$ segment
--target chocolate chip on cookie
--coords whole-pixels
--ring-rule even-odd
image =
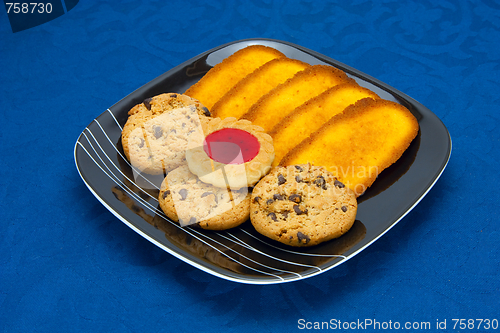
[[[295,193],[291,194],[288,198],[288,200],[292,201],[296,203],[300,203],[302,199],[301,195]]]
[[[307,209],[300,209],[302,208],[298,205],[294,205],[293,208],[294,212],[298,215],[307,214]]]
[[[180,189],[179,194],[181,196],[181,200],[185,200],[187,197],[188,192],[187,189]]]
[[[161,126],[154,125],[153,127],[154,133],[154,137],[158,139],[158,138],[162,137],[163,133],[163,128],[162,130]]]
[[[280,194],[274,194],[273,196],[273,200],[284,200],[284,196]]]
[[[274,221],[278,221],[278,220],[275,213],[274,212],[270,212],[267,216],[269,217]]]
[[[216,194],[217,193],[209,192],[204,192],[203,194],[202,192],[201,198],[206,198],[204,197],[210,196],[212,195],[216,204],[218,204],[218,198]]]
[[[297,232],[297,238],[299,242],[300,243],[304,242],[306,244],[310,241],[310,237],[306,235],[305,235],[301,232]]]
[[[313,182],[316,186],[322,188],[324,190],[326,190],[327,189],[326,182],[323,176],[319,175],[321,176],[317,176],[317,177]]]
[[[138,145],[139,148],[142,148],[144,146],[145,140],[142,138],[141,137]]]
[[[204,110],[204,115],[208,117],[212,116],[211,115],[210,110],[209,112],[208,108],[204,107],[202,107],[203,112]]]
[[[150,104],[152,100],[152,98],[148,98],[144,99],[143,103],[145,107],[149,110],[151,110],[151,104]]]

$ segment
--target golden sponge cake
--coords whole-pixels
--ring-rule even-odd
[[[239,118],[261,97],[275,87],[288,79],[298,72],[310,67],[310,65],[298,60],[282,57],[270,61],[263,65],[253,72],[241,80],[226,93],[220,100],[215,103],[211,109],[212,116],[221,118],[232,117]]]
[[[239,81],[259,67],[269,61],[280,57],[284,57],[284,54],[275,49],[261,45],[251,45],[240,50],[228,57],[208,71],[199,81],[188,89],[185,94],[202,102],[207,108],[211,109],[214,104],[230,89]]]
[[[418,133],[419,127],[417,120],[409,110],[397,103],[381,99],[365,98],[348,107],[341,113],[331,119],[317,131],[294,148],[282,160],[280,165],[290,165],[307,163],[324,166],[349,188],[353,190],[357,196],[361,195],[375,180],[382,171],[398,160]]]
[[[261,126],[265,131],[269,131],[287,115],[300,105],[330,88],[337,85],[348,81],[349,79],[344,72],[331,66],[323,65],[315,65],[297,73],[291,78],[276,87],[257,101],[242,118],[252,121],[256,125]]]
[[[320,128],[321,126],[334,116],[342,112],[348,106],[361,99],[369,97],[375,99],[380,97],[370,90],[360,86],[352,80],[352,81],[335,86],[315,97],[298,107],[289,114],[269,132],[274,141],[275,151],[275,159],[273,165],[278,165],[281,160],[287,153],[304,139]]]

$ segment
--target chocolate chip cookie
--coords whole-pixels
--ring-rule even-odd
[[[354,223],[357,211],[357,203],[355,194],[323,167],[306,164],[286,166],[279,166],[272,169],[253,189],[250,210],[251,223],[258,232],[272,239],[290,246],[312,246],[339,237],[348,231]]]
[[[185,153],[190,136],[203,134],[200,123],[209,119],[210,113],[199,101],[188,96],[175,93],[166,93],[146,99],[142,103],[135,106],[129,111],[129,117],[122,131],[122,144],[125,156],[139,172],[155,175],[164,174],[177,167],[185,161]]]
[[[160,207],[168,217],[184,226],[190,225],[197,226],[209,230],[223,230],[235,227],[246,221],[249,217],[250,199],[251,195],[247,188],[235,190],[217,187],[210,184],[203,183],[197,176],[190,172],[187,165],[183,165],[171,171],[162,182],[158,198]]]

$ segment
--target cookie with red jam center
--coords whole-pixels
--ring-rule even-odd
[[[274,160],[274,148],[272,139],[261,127],[254,125],[249,120],[238,120],[232,117],[223,119],[215,118],[203,125],[204,137],[195,137],[189,142],[186,154],[186,159],[190,170],[204,182],[215,186],[234,189],[252,186],[268,173]]]

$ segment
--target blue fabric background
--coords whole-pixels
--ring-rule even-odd
[[[429,321],[434,329],[437,321],[447,320],[447,331],[453,331],[453,318],[500,318],[499,306],[500,238],[498,192],[499,180],[500,5],[492,1],[341,1],[326,3],[317,1],[247,0],[235,3],[220,1],[146,1],[127,0],[123,1],[80,1],[70,12],[50,22],[13,34],[5,11],[0,10],[0,51],[2,66],[0,73],[0,214],[0,332],[212,332],[300,332],[299,319],[310,322],[336,319],[345,322],[368,319],[384,322]],[[321,275],[298,282],[267,286],[243,285],[213,277],[169,255],[135,233],[102,206],[87,189],[76,171],[73,155],[75,141],[88,123],[124,96],[173,67],[202,52],[226,42],[253,37],[272,38],[299,44],[345,63],[395,87],[430,108],[448,127],[454,144],[451,159],[441,178],[415,209],[373,245],[349,261]]]

